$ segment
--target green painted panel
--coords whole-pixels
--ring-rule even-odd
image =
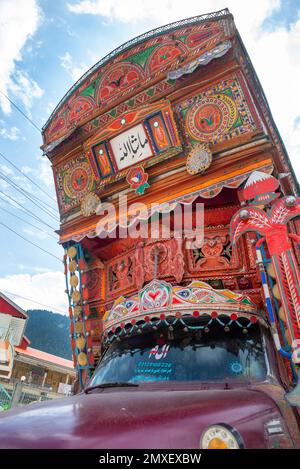
[[[240,126],[241,125],[243,125],[243,122],[240,116],[239,115],[237,119],[231,128],[231,129],[229,130],[234,129]]]
[[[152,95],[153,97],[154,92],[154,88],[149,88],[146,93],[147,93],[147,95],[151,97]]]
[[[149,57],[153,51],[157,46],[158,45],[154,45],[154,46],[149,47],[146,49],[123,60],[125,62],[129,62],[137,64],[144,68],[147,61]]]
[[[232,91],[231,88],[227,88],[227,89],[222,90],[222,92],[218,94],[224,94],[228,96],[232,97],[233,93],[232,95]]]
[[[185,43],[188,36],[186,35],[181,35],[183,36],[179,36],[175,39],[180,41],[184,43]]]
[[[101,73],[91,84],[80,93],[80,96],[89,96],[94,98],[95,96],[95,90],[97,86],[97,84],[103,75],[103,73]]]

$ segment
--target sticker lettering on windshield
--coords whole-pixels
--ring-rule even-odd
[[[166,357],[169,351],[170,345],[165,344],[164,346],[163,344],[161,351],[158,349],[160,349],[159,345],[157,345],[149,351],[149,357],[150,358],[154,357],[157,361]]]
[[[139,361],[136,366],[135,371],[135,380],[144,381],[165,381],[169,380],[173,370],[173,364],[168,362],[155,362]]]

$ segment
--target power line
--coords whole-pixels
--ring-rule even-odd
[[[57,238],[45,230],[33,224],[26,220],[25,220],[17,215],[2,207],[0,207],[0,211],[1,210],[16,218],[29,225],[42,232],[55,239],[57,239]]]
[[[45,304],[39,302],[35,300],[24,297],[18,294],[13,293],[2,289],[0,289],[2,292],[8,295],[10,295],[14,297],[20,298],[24,300],[29,301],[33,303],[41,305],[51,309],[51,310],[58,311],[65,313],[66,313],[66,310],[63,310],[59,308]]]
[[[3,194],[5,198],[2,197],[2,201],[3,200],[10,203],[10,205],[14,206],[12,203],[5,199],[9,199],[11,200],[16,204],[18,205],[33,218],[55,231],[55,228],[50,225],[44,221],[39,217],[32,212],[19,202],[8,194],[6,194],[2,191],[0,189],[0,194]]]
[[[12,179],[7,175],[4,172],[0,171],[1,176],[2,174],[2,179],[4,178],[7,183],[12,184],[12,185],[17,187],[25,193],[37,200],[42,204],[49,208],[50,209],[56,214],[58,210],[48,203],[42,200],[33,193],[25,189],[19,185]]]
[[[12,201],[16,204],[21,207],[22,211],[26,212],[30,216],[39,222],[50,228],[51,228],[51,230],[55,231],[55,228],[44,221],[39,217],[36,215],[15,199],[9,195],[0,190],[0,194],[3,194],[5,198],[2,197],[2,200],[4,200],[4,202],[8,202],[9,204],[15,208],[15,205],[11,202],[9,201],[11,200]],[[9,199],[11,199],[10,200],[6,200]]]
[[[41,130],[19,107],[19,106],[14,103],[4,92],[0,90],[0,92],[15,108],[22,114],[24,118],[34,126],[39,132],[39,134],[41,134]]]
[[[52,217],[55,221],[59,220],[55,217],[54,213],[52,213],[46,208],[40,205],[41,204],[36,202],[32,199],[32,195],[11,180],[0,171],[0,178],[24,196],[32,203],[41,210],[47,214],[47,215]]]
[[[54,207],[49,204],[43,200],[33,193],[23,188],[21,188],[22,190],[30,196],[34,198],[35,200],[39,201],[39,203],[43,205],[53,212],[53,214],[58,215],[58,211],[57,208]],[[21,187],[20,185],[19,187]]]
[[[44,249],[38,245],[29,240],[21,235],[17,232],[2,222],[0,222],[0,225],[4,226],[6,228],[10,231],[12,232],[30,244],[36,247],[45,253],[46,253],[54,258],[55,258],[61,262],[62,262],[60,258],[59,258],[55,255]]]
[[[43,207],[32,199],[31,195],[28,195],[26,191],[13,181],[10,179],[0,171],[0,178],[10,185],[28,199],[32,203],[46,214],[58,222],[59,221],[57,217],[47,209]]]
[[[20,173],[25,177],[34,185],[38,188],[53,201],[56,203],[56,200],[51,196],[42,188],[25,173],[20,169],[9,159],[0,152],[0,156],[12,166]]]

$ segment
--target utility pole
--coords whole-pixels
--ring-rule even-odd
[[[16,407],[19,403],[22,393],[23,385],[26,378],[24,377],[26,376],[22,376],[20,380],[16,382],[16,383],[14,387],[11,403],[11,408]]]

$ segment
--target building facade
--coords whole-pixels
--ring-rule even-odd
[[[8,404],[17,383],[22,382],[23,392],[21,396],[21,403],[25,403],[41,399],[51,399],[67,395],[71,393],[71,387],[74,381],[76,372],[75,372],[72,361],[32,348],[28,339],[25,334],[26,324],[28,317],[24,311],[2,293],[0,293],[0,384],[5,389],[0,395],[0,400],[5,397],[5,390],[7,393]]]

